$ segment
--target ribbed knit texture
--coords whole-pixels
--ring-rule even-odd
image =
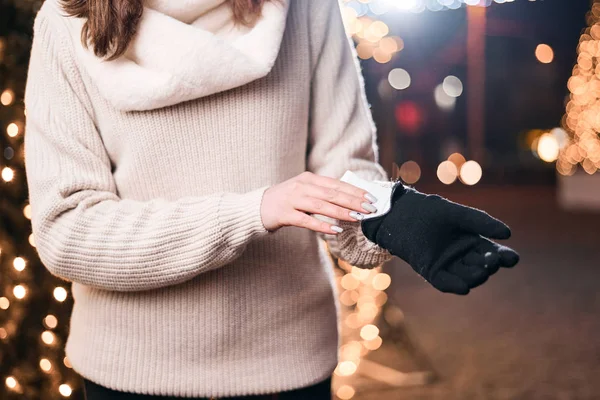
[[[390,253],[364,238],[358,221],[340,224],[346,228],[340,235],[322,235],[295,226],[268,233],[261,222],[260,207],[264,190],[306,170],[339,179],[348,168],[367,179],[388,180],[378,161],[374,127],[366,101],[354,51],[344,32],[337,1],[291,1],[279,55],[269,75],[242,86],[166,107],[142,111],[121,111],[101,96],[98,85],[78,62],[73,47],[81,45],[68,34],[64,18],[48,0],[36,16],[25,100],[26,110],[25,159],[36,248],[42,261],[51,274],[71,282],[74,305],[65,351],[77,373],[108,388],[137,393],[189,397],[230,396],[276,392],[310,385],[331,374],[337,363],[338,330],[336,297],[332,271],[317,238],[326,239],[332,252],[354,265],[371,268],[391,259]]]

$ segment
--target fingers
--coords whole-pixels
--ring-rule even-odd
[[[477,234],[494,239],[508,239],[511,235],[510,228],[504,223],[481,210],[449,201],[450,206],[447,215],[449,219],[463,230],[472,233]]]
[[[337,179],[312,173],[312,172],[307,171],[297,177],[301,182],[308,183],[341,192],[360,199],[359,203],[369,200],[365,196],[368,192],[368,191]]]
[[[297,190],[298,195],[293,197],[292,202],[296,210],[319,214],[346,221],[355,221],[361,219],[361,216],[376,211],[376,209],[369,201],[341,191],[332,188],[328,188],[310,183],[301,183],[300,190]],[[355,211],[354,215],[349,214],[351,211]]]
[[[452,293],[460,295],[464,295],[468,294],[470,290],[468,284],[459,277],[444,270],[440,270],[434,277],[430,282],[435,288],[442,292],[447,293]]]
[[[337,234],[340,233],[332,229],[335,225],[329,223],[318,219],[313,216],[307,214],[299,211],[293,211],[289,217],[284,221],[285,225],[295,226],[304,228],[312,230],[316,232],[321,232],[327,234]]]

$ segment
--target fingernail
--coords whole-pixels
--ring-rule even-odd
[[[373,203],[377,202],[377,198],[370,193],[367,193],[363,196],[368,200],[372,203]]]
[[[331,230],[332,230],[339,233],[343,231],[343,229],[341,227],[333,225],[332,227],[331,225]]]
[[[351,217],[356,219],[358,220],[362,220],[364,217],[364,215],[359,213],[355,211],[352,211],[349,213]]]
[[[375,212],[377,211],[376,207],[369,203],[364,202],[361,204],[364,209],[369,211],[371,212]]]

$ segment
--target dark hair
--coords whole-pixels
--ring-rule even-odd
[[[95,56],[104,57],[108,55],[107,60],[113,60],[125,52],[136,32],[143,12],[143,0],[60,0],[62,8],[70,16],[86,19],[81,34],[81,40],[86,49],[91,42]],[[231,6],[236,23],[251,25],[261,14],[263,4],[269,0],[226,0]]]

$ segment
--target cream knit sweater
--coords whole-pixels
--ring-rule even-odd
[[[252,29],[235,33],[179,20],[158,8],[146,8],[139,32],[126,56],[108,63],[95,58],[79,44],[81,21],[63,16],[57,0],[47,0],[37,15],[25,99],[26,110],[25,159],[36,248],[45,267],[54,275],[72,283],[74,304],[65,351],[76,373],[112,389],[146,394],[198,397],[258,394],[299,388],[324,379],[336,368],[338,339],[337,307],[332,268],[318,240],[324,238],[335,255],[357,266],[371,268],[391,259],[391,254],[363,237],[358,222],[340,222],[345,231],[338,235],[323,235],[297,227],[285,227],[271,233],[261,223],[260,207],[263,191],[306,170],[339,179],[347,169],[365,179],[387,181],[388,177],[378,162],[375,132],[353,48],[345,35],[337,0],[298,0],[267,3],[263,18]],[[190,6],[206,0],[187,1]]]

